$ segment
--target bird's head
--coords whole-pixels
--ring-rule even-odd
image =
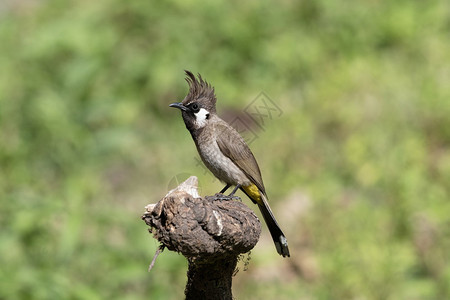
[[[215,103],[216,105],[216,98],[213,87],[205,81],[202,78],[199,73],[197,79],[191,72],[186,70],[185,72],[187,76],[186,79],[189,85],[189,92],[182,102],[169,104],[171,105],[168,106],[177,108],[181,110],[183,119],[188,130],[193,130],[202,128],[207,125],[212,115],[216,113]]]

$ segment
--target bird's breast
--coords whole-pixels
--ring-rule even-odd
[[[199,137],[199,139],[196,143],[199,154],[202,160],[208,169],[220,180],[226,183],[234,185],[240,184],[243,185],[249,184],[250,182],[244,173],[226,156],[222,153],[218,145],[214,136],[202,136],[204,137]]]

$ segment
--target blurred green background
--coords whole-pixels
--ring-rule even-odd
[[[0,299],[183,299],[187,265],[183,257],[165,250],[150,273],[146,270],[157,246],[140,217],[146,204],[158,202],[173,184],[175,175],[198,175],[203,195],[216,192],[223,186],[196,163],[197,152],[178,112],[167,105],[183,99],[187,92],[183,69],[199,72],[216,87],[218,112],[239,115],[263,90],[283,113],[267,122],[263,130],[253,128],[259,137],[250,144],[260,164],[272,207],[290,242],[291,259],[278,257],[265,226],[258,246],[251,252],[248,270],[243,272],[245,258],[234,281],[233,292],[236,299],[450,299],[450,1],[414,1],[246,1],[121,1],[3,0],[0,9]]]

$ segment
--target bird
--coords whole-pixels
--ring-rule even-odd
[[[202,161],[218,180],[226,184],[219,194],[224,194],[232,185],[234,188],[227,198],[234,198],[235,192],[239,189],[251,199],[259,208],[272,237],[278,254],[284,257],[290,257],[287,239],[279,226],[269,205],[259,166],[253,154],[241,135],[231,126],[216,114],[216,97],[214,88],[198,74],[197,79],[192,72],[185,70],[186,80],[189,86],[189,92],[182,102],[169,104],[169,106],[180,110],[186,127],[193,139]]]

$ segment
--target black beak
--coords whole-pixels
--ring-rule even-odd
[[[189,109],[185,106],[180,102],[181,103],[173,103],[168,106],[170,107],[174,107],[179,109],[183,111],[187,111]]]

